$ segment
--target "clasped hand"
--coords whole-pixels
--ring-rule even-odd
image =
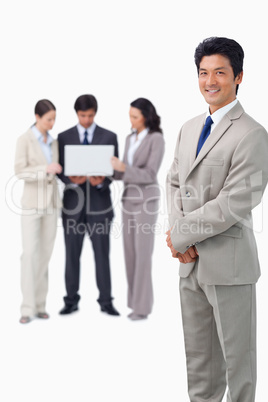
[[[194,246],[189,247],[185,253],[183,254],[177,251],[173,246],[171,239],[171,231],[169,230],[165,233],[167,234],[166,243],[167,241],[167,246],[170,248],[172,255],[173,258],[178,258],[181,263],[186,263],[195,262],[196,258],[198,257],[198,253],[196,247]]]
[[[90,184],[94,187],[100,184],[104,181],[105,177],[106,176],[69,176],[69,180],[70,179],[72,183],[80,185],[86,182],[87,178],[89,180]]]

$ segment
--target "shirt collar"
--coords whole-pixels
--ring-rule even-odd
[[[85,130],[86,132],[87,130],[88,134],[93,134],[96,127],[96,123],[94,122],[93,122],[90,127],[87,128],[87,129],[84,127],[79,123],[78,122],[77,127],[80,137],[83,136],[84,136]]]
[[[42,133],[38,130],[35,124],[31,127],[31,128],[36,138],[39,142],[43,142],[44,144],[49,145],[53,142],[53,139],[49,133],[47,131],[47,140],[46,144],[44,141],[44,137]]]
[[[219,109],[211,115],[211,117],[213,121],[213,128],[218,124],[225,115],[226,114],[237,104],[238,100],[236,98],[235,100],[223,107]],[[209,110],[206,117],[210,115],[210,114]]]
[[[150,129],[146,128],[143,130],[137,135],[137,132],[135,131],[133,132],[132,137],[136,142],[140,142],[145,138],[149,131],[149,130]]]

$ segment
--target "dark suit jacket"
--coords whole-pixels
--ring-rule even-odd
[[[62,166],[63,170],[59,177],[65,184],[65,187],[63,199],[63,216],[78,220],[81,213],[85,213],[87,217],[89,217],[95,221],[102,221],[106,218],[111,219],[113,218],[113,211],[111,202],[109,184],[110,186],[111,180],[106,176],[101,188],[94,187],[90,185],[89,181],[82,185],[76,186],[73,185],[68,177],[64,175],[64,149],[65,145],[80,145],[80,140],[79,135],[76,125],[58,135],[59,151],[59,162]],[[118,157],[118,144],[116,134],[101,127],[96,126],[93,137],[92,145],[115,145],[115,151],[114,155]]]

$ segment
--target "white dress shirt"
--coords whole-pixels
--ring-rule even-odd
[[[128,164],[132,167],[134,155],[139,146],[146,136],[148,134],[149,130],[150,129],[146,128],[143,130],[138,134],[135,132],[131,135],[130,142],[130,144],[128,152]]]
[[[51,145],[53,141],[53,139],[49,133],[47,133],[47,142],[44,142],[44,137],[42,133],[37,129],[36,125],[32,125],[34,126],[30,127],[39,143],[43,153],[48,163],[48,164],[52,163],[52,152]]]
[[[85,129],[79,122],[77,125],[77,127],[81,144],[83,143],[85,136],[85,132],[86,130],[88,134],[87,139],[89,143],[91,143],[93,139],[94,133],[96,127],[96,123],[94,121],[89,128]],[[97,185],[96,188],[101,189],[103,186],[102,182],[101,184]],[[72,183],[73,187],[76,187],[79,186],[73,183]]]
[[[207,117],[210,115],[213,121],[213,123],[211,126],[211,132],[212,132],[222,119],[224,116],[226,114],[237,104],[238,100],[236,99],[227,105],[219,109],[211,115],[209,111],[208,110],[206,118]]]
[[[89,143],[91,143],[93,138],[94,132],[96,127],[96,123],[94,121],[89,128],[85,129],[82,125],[78,123],[77,126],[78,131],[81,144],[82,143],[83,143],[85,137],[84,136],[85,131],[89,132],[88,133],[88,137],[87,138]]]

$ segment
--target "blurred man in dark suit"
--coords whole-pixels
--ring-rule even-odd
[[[76,101],[74,106],[78,119],[77,125],[59,134],[58,138],[59,146],[59,162],[63,168],[63,173],[58,176],[65,184],[63,200],[63,211],[62,215],[64,231],[66,253],[65,282],[67,295],[63,298],[65,304],[59,314],[70,314],[78,309],[79,299],[80,259],[84,237],[87,232],[93,245],[95,261],[96,279],[99,292],[98,301],[102,311],[112,315],[120,315],[112,304],[109,253],[109,239],[110,227],[113,216],[109,186],[111,181],[108,177],[100,176],[74,176],[68,177],[64,175],[64,149],[65,145],[85,144],[86,146],[95,145],[114,145],[114,155],[118,157],[118,146],[116,134],[97,125],[94,121],[98,106],[95,97],[91,95],[81,95]]]

